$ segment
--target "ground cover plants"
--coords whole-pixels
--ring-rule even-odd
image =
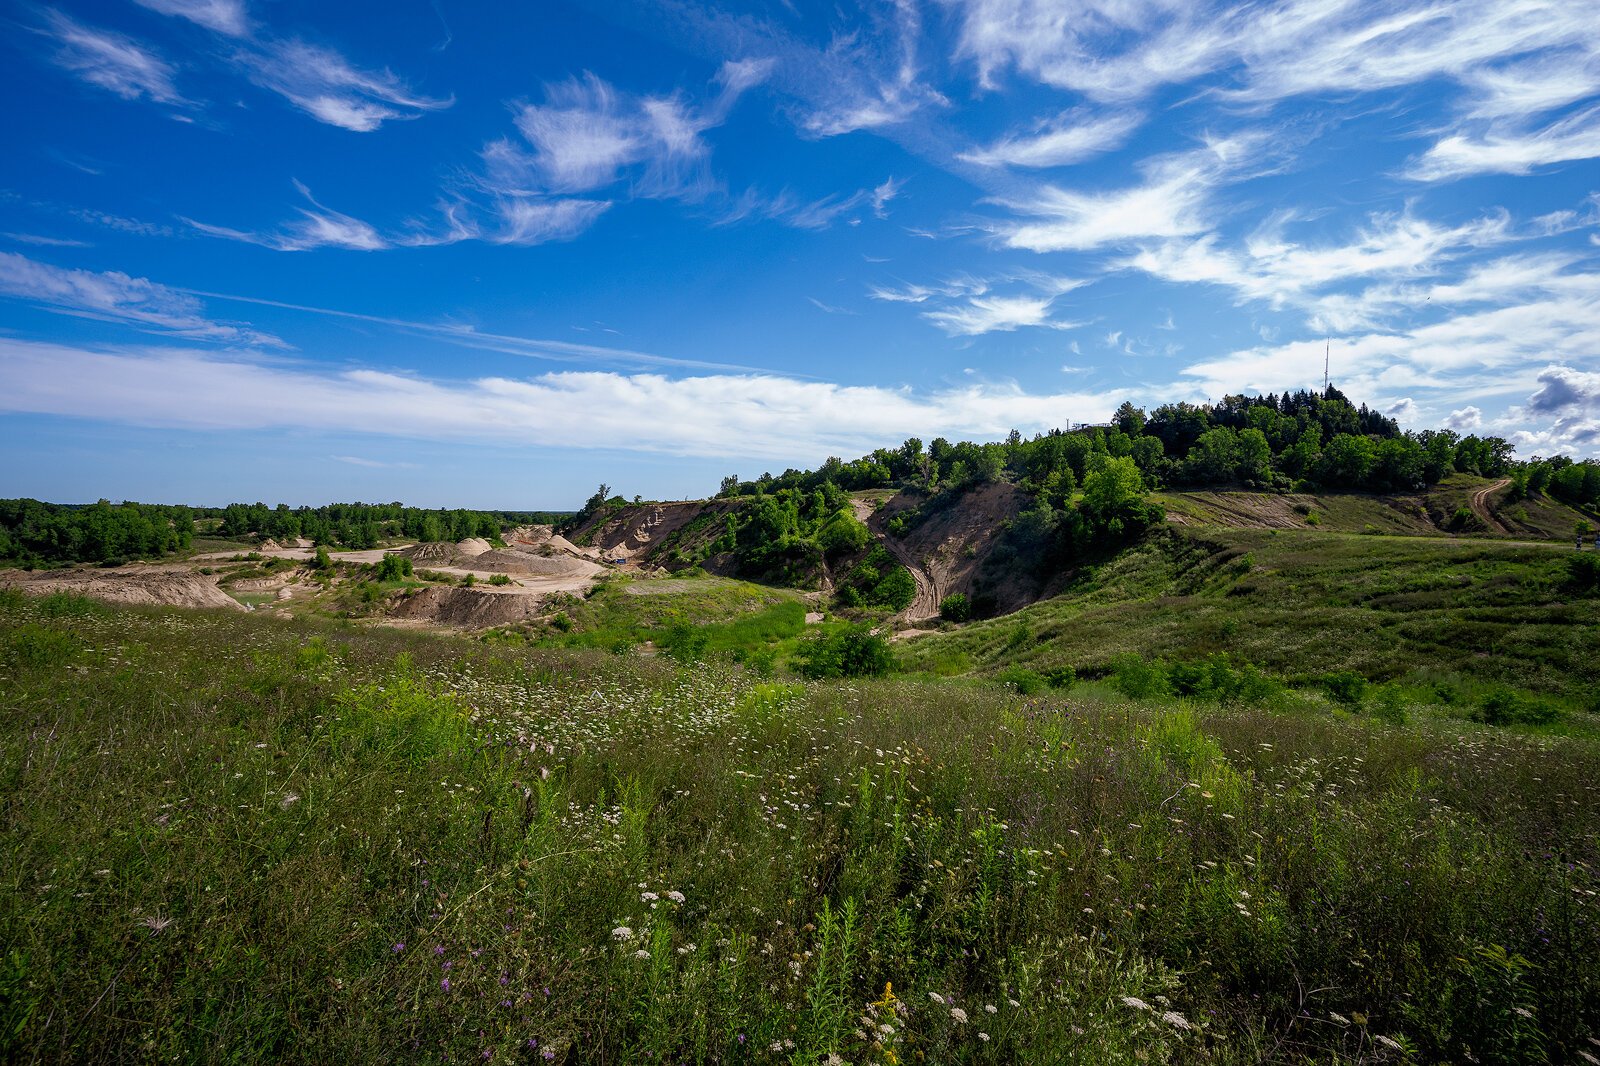
[[[1238,699],[1131,698],[1103,681],[1034,689],[975,681],[771,679],[712,654],[705,661],[499,644],[309,620],[103,606],[78,598],[5,596],[0,615],[0,1057],[9,1061],[124,1060],[515,1062],[1572,1062],[1600,1056],[1600,884],[1600,748],[1593,739],[1414,715],[1404,728],[1332,708],[1282,713]]]

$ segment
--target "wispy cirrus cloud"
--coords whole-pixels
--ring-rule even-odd
[[[858,454],[917,433],[972,439],[994,438],[1015,427],[1028,433],[1053,428],[1065,418],[1105,419],[1127,392],[1031,393],[1009,383],[980,383],[929,392],[803,380],[778,375],[716,374],[688,377],[591,371],[554,372],[531,377],[430,378],[379,369],[335,369],[260,363],[208,353],[158,348],[92,349],[0,337],[0,410],[96,419],[117,423],[199,430],[284,428],[438,441],[512,441],[531,447],[571,448],[573,441],[603,439],[610,448],[660,454],[816,462],[828,455]]]
[[[1080,109],[1065,113],[1035,127],[1009,135],[987,147],[958,154],[957,160],[985,167],[1006,166],[1037,168],[1064,166],[1078,163],[1120,147],[1143,120],[1142,114],[1132,111],[1118,111],[1096,115]]]
[[[77,22],[57,9],[44,12],[45,28],[40,31],[54,40],[53,62],[82,80],[130,101],[145,99],[168,105],[187,105],[175,82],[178,69],[152,48],[128,36]]]
[[[1600,157],[1600,106],[1585,109],[1538,128],[1530,128],[1524,123],[1492,123],[1478,132],[1452,134],[1439,140],[1405,169],[1405,176],[1414,180],[1428,182],[1454,180],[1476,174],[1496,173],[1525,175],[1540,167]]]
[[[371,224],[349,215],[328,208],[317,202],[305,185],[296,180],[293,185],[312,206],[297,209],[301,217],[269,232],[243,231],[184,218],[184,222],[205,235],[253,244],[279,251],[302,251],[326,247],[332,247],[363,251],[375,251],[391,247],[393,242],[381,234]]]
[[[867,212],[879,219],[888,218],[888,204],[896,197],[903,182],[898,182],[891,176],[875,187],[859,189],[850,194],[834,194],[814,199],[803,199],[788,189],[770,197],[755,189],[749,189],[729,202],[716,216],[716,224],[726,225],[753,220],[768,220],[799,229],[821,230],[842,219],[852,225],[860,223]]]
[[[32,303],[60,313],[131,325],[147,332],[225,344],[286,347],[277,337],[240,325],[213,321],[205,316],[201,300],[149,280],[114,271],[102,273],[58,267],[12,253],[0,252],[0,295]]]
[[[916,304],[927,307],[919,315],[951,337],[972,337],[995,332],[1009,332],[1024,328],[1075,329],[1084,323],[1055,318],[1054,305],[1060,296],[1089,283],[1083,279],[1063,277],[1037,272],[1021,272],[989,278],[960,275],[932,285],[904,284],[897,287],[882,285],[869,286],[868,295],[879,301]]]
[[[981,84],[994,89],[1007,71],[1108,103],[1140,99],[1161,86],[1208,79],[1208,87],[1233,102],[1264,104],[1312,93],[1361,93],[1442,78],[1479,85],[1484,69],[1542,50],[1592,48],[1599,33],[1592,10],[1540,0],[1461,0],[1445,5],[1426,0],[1341,0],[1284,0],[1274,4],[1180,3],[1164,0],[947,0],[961,21],[956,56],[975,64]]]
[[[336,50],[295,38],[254,42],[238,51],[234,60],[254,83],[277,94],[318,121],[356,132],[373,132],[386,121],[418,118],[428,112],[449,108],[454,98],[431,98],[415,92],[389,70],[361,70]]]
[[[1263,134],[1243,134],[1233,137],[1212,139],[1199,149],[1153,158],[1143,163],[1144,182],[1123,188],[1089,192],[1054,184],[1043,184],[1023,194],[994,199],[1027,221],[995,223],[992,228],[1005,246],[1039,252],[1079,251],[1152,238],[1174,238],[1198,234],[1210,227],[1206,213],[1215,187],[1264,170],[1268,164],[1259,150],[1265,146]]]
[[[165,15],[181,17],[220,34],[236,37],[248,34],[253,26],[244,0],[134,0],[141,6]]]
[[[1236,246],[1225,243],[1214,232],[1192,240],[1172,240],[1149,244],[1117,265],[1172,282],[1219,285],[1234,290],[1238,302],[1263,301],[1274,307],[1299,306],[1320,316],[1312,323],[1318,328],[1350,329],[1373,325],[1373,316],[1407,298],[1395,288],[1370,290],[1367,295],[1329,294],[1328,288],[1353,281],[1372,280],[1402,281],[1435,274],[1465,254],[1510,241],[1517,236],[1507,213],[1497,212],[1457,226],[1442,226],[1407,212],[1400,214],[1375,214],[1347,242],[1301,243],[1288,236],[1288,226],[1298,219],[1290,212],[1277,212]],[[1417,296],[1418,305],[1428,297]]]

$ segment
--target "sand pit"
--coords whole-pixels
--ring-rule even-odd
[[[426,588],[400,599],[390,613],[392,618],[470,629],[479,629],[515,623],[537,616],[543,597],[536,595],[453,587],[449,588]]]
[[[475,537],[464,539],[455,545],[456,556],[475,557],[488,552],[492,549],[492,545],[484,539]]]
[[[46,595],[58,592],[73,593],[121,604],[157,605],[242,610],[242,605],[218,587],[213,579],[183,569],[164,567],[126,567],[113,569],[77,569],[34,572],[0,571],[0,585],[17,588],[30,595]]]

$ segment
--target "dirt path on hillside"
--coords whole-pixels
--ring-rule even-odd
[[[1505,534],[1513,532],[1501,522],[1488,505],[1490,496],[1511,484],[1511,478],[1502,478],[1479,490],[1472,495],[1470,505],[1472,510],[1484,524],[1486,528]]]
[[[915,623],[937,617],[939,613],[940,594],[935,579],[905,547],[886,533],[881,532],[881,544],[912,574],[916,587],[916,594],[912,604],[903,613],[906,623]],[[875,513],[870,501],[858,498],[851,500],[857,520],[869,525]]]

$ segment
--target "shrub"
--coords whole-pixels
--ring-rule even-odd
[[[795,667],[803,676],[814,678],[880,676],[890,673],[894,663],[893,653],[886,640],[860,625],[843,627],[832,634],[820,634],[804,642],[797,653]]]
[[[971,616],[971,606],[967,597],[960,593],[954,593],[947,596],[940,602],[939,609],[941,618],[945,620],[958,623],[967,621]]]
[[[1600,596],[1600,554],[1592,553],[1575,553],[1569,557],[1567,562],[1568,574],[1566,588],[1573,593],[1582,596]]]
[[[1117,657],[1112,664],[1111,684],[1119,691],[1130,698],[1141,699],[1159,698],[1170,694],[1170,688],[1166,673],[1160,660],[1148,660],[1134,652]]]
[[[511,578],[505,574],[495,574],[489,578],[488,583],[493,586],[509,586],[512,582]]]
[[[997,680],[1015,689],[1022,695],[1031,696],[1043,691],[1048,685],[1046,678],[1037,672],[1026,667],[1014,666],[997,675]]]
[[[1327,674],[1321,680],[1322,685],[1335,701],[1346,706],[1355,708],[1360,706],[1366,694],[1368,683],[1364,677],[1348,670]]]
[[[1046,682],[1053,688],[1063,690],[1070,689],[1078,681],[1076,669],[1071,666],[1061,666],[1048,669],[1044,675]]]
[[[1553,702],[1506,687],[1496,687],[1484,696],[1475,715],[1479,720],[1496,725],[1515,725],[1519,724],[1540,725],[1552,723],[1562,717],[1562,708]]]
[[[663,652],[676,661],[687,664],[700,660],[704,655],[711,636],[702,628],[682,619],[677,619],[670,624],[664,634],[657,639],[656,644]]]
[[[402,580],[413,575],[413,565],[411,560],[403,555],[395,554],[386,554],[376,567],[376,579],[381,582],[389,582]]]

